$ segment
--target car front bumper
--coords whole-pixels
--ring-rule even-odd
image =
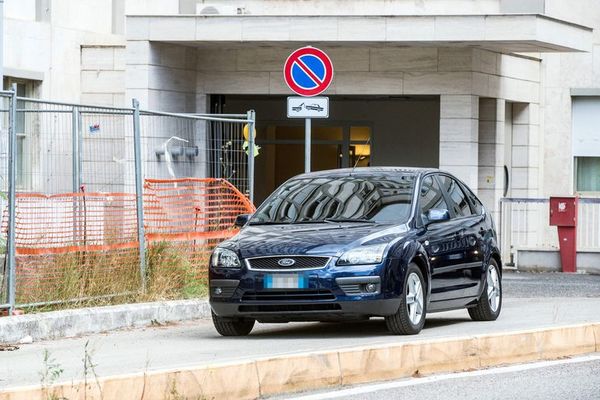
[[[251,318],[264,322],[315,321],[354,319],[375,316],[387,316],[395,313],[400,305],[400,297],[386,285],[386,267],[394,261],[387,261],[381,264],[347,267],[337,267],[333,265],[317,270],[294,271],[309,283],[303,289],[267,289],[265,282],[271,272],[245,269],[234,270],[210,268],[210,304],[214,313],[220,317],[233,318]]]

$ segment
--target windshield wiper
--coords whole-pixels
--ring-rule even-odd
[[[360,219],[340,218],[327,218],[322,221],[329,223],[342,223],[346,222],[355,223],[367,223],[374,224],[377,222],[376,221],[365,219]]]
[[[290,222],[286,222],[270,221],[257,221],[255,222],[249,222],[248,225],[253,225],[251,226],[260,225],[286,225],[290,224]]]

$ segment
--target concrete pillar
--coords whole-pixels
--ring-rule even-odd
[[[539,105],[531,103],[514,103],[512,107],[512,114],[513,118],[511,154],[512,163],[511,168],[511,197],[535,198],[540,196],[539,175]],[[522,246],[539,246],[544,226],[547,226],[548,211],[546,207],[542,207],[534,203],[528,203],[517,208],[513,206],[511,212],[511,220],[519,222],[511,225],[511,239],[513,244],[517,243]]]
[[[477,191],[478,173],[478,153],[479,127],[478,123],[479,111],[479,96],[465,95],[440,95],[440,130],[439,153],[439,168],[454,174],[465,182],[473,191]]]
[[[478,149],[479,163],[478,193],[479,197],[489,211],[491,211],[495,220],[499,221],[500,199],[503,195],[504,187],[504,154],[505,132],[505,107],[506,103],[504,99],[482,98],[479,102],[479,145]]]
[[[531,103],[513,103],[513,112],[512,147],[511,187],[512,197],[536,197],[540,195],[539,178],[539,105]]]

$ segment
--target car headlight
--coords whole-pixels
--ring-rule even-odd
[[[382,262],[383,258],[383,254],[386,248],[387,244],[382,244],[362,246],[349,250],[342,255],[337,262],[337,265],[350,265],[373,264],[378,264]]]
[[[239,258],[235,252],[231,250],[224,248],[218,247],[213,251],[210,262],[211,267],[237,268],[241,268],[241,263]]]

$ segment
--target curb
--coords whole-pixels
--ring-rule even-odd
[[[600,323],[594,323],[535,330],[529,330],[446,339],[427,340],[302,354],[259,359],[238,363],[218,364],[178,369],[155,371],[100,378],[94,381],[65,383],[46,388],[32,386],[0,390],[0,400],[46,399],[50,396],[71,399],[112,399],[133,398],[147,400],[161,400],[167,398],[240,399],[251,399],[283,393],[328,388],[375,381],[397,379],[417,374],[426,374],[474,369],[506,364],[553,359],[600,351]]]
[[[130,304],[100,307],[96,307],[11,316],[0,318],[0,344],[17,343],[25,338],[29,341],[36,341],[72,337],[89,334],[134,327],[148,326],[154,323],[165,323],[196,319],[205,319],[210,318],[210,307],[206,299],[199,300],[183,300]]]

